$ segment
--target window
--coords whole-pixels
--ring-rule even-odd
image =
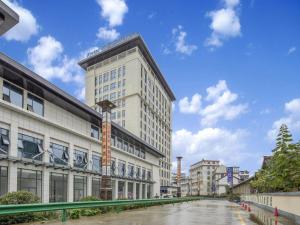
[[[125,89],[123,89],[122,92],[122,96],[125,96]]]
[[[7,155],[10,142],[9,139],[9,131],[6,129],[0,128],[0,154],[4,154]]]
[[[50,158],[50,162],[53,163],[63,165],[67,165],[69,160],[69,156],[68,147],[61,145],[53,143],[50,143],[50,152],[51,150]]]
[[[103,82],[107,82],[109,78],[109,73],[107,72],[103,74]]]
[[[115,176],[116,174],[116,161],[113,159],[112,158],[111,165],[111,176]]]
[[[114,80],[116,77],[116,69],[115,69],[111,71],[110,76],[110,80]]]
[[[145,151],[143,150],[141,150],[140,155],[141,158],[145,159]]]
[[[6,82],[4,82],[3,85],[3,100],[4,100],[13,104],[20,107],[23,107],[23,91],[20,89]]]
[[[125,127],[125,120],[122,120],[122,127]]]
[[[150,181],[152,180],[152,175],[151,171],[147,171],[147,180]]]
[[[21,158],[25,158],[37,160],[42,160],[42,155],[44,152],[42,145],[43,147],[43,141],[40,139],[32,137],[27,135],[21,134],[19,132],[18,137],[18,156]]]
[[[97,86],[98,82],[98,77],[96,75],[95,80],[95,86]]]
[[[103,83],[102,82],[102,75],[99,75],[99,84]]]
[[[86,152],[78,150],[74,150],[74,167],[80,168],[84,169],[82,168],[87,168],[88,162],[88,156]]]
[[[111,115],[111,120],[115,120],[116,118],[116,112],[112,112]]]
[[[104,95],[103,98],[103,100],[108,100],[108,95]]]
[[[94,196],[100,199],[100,193],[101,183],[101,179],[99,178],[92,178],[92,196]]]
[[[79,201],[81,198],[86,197],[87,193],[87,178],[83,176],[78,176],[74,175],[74,197],[73,201]]]
[[[102,167],[101,157],[97,155],[93,155],[92,158],[92,170],[98,173],[101,173]]]
[[[7,167],[4,167],[0,166],[0,196],[5,195],[8,191],[8,171]]]
[[[109,85],[105,85],[103,88],[103,93],[108,91],[109,89]]]
[[[27,103],[27,110],[31,111],[32,112],[36,113],[41,116],[44,116],[44,105],[43,100],[40,99],[30,94],[28,94]]]
[[[125,110],[122,110],[122,116],[124,119],[125,115]]]
[[[140,155],[140,148],[139,147],[135,147],[134,154],[139,157]]]
[[[112,101],[116,99],[116,92],[114,92],[110,94],[110,100]]]
[[[126,167],[125,162],[120,160],[118,163],[118,175],[122,177],[124,177],[126,173]]]
[[[98,139],[99,139],[99,128],[93,125],[91,125],[91,137]]]
[[[123,79],[122,86],[125,87],[125,79]]]
[[[133,178],[134,176],[134,166],[132,164],[128,164],[128,176],[129,178]]]
[[[50,173],[50,194],[49,201],[52,202],[66,202],[67,200],[67,195],[68,185],[67,187],[68,181],[68,175],[64,174],[54,173]]]
[[[30,192],[35,195],[42,201],[42,172],[40,171],[31,170],[23,169],[18,169],[17,182],[18,191],[26,191]]]
[[[125,76],[126,70],[126,68],[124,64],[122,71],[123,72],[122,75]]]
[[[142,180],[145,180],[146,178],[146,171],[143,167],[142,172]]]
[[[95,95],[96,97],[98,93],[98,89],[96,87],[95,91]]]
[[[136,179],[140,179],[141,173],[141,169],[142,168],[138,167],[136,169]]]
[[[116,82],[112,82],[114,83],[111,83],[110,88],[110,90],[114,90],[116,87]]]
[[[123,99],[122,102],[122,107],[125,107],[125,99]]]
[[[121,76],[122,68],[120,66],[118,69],[118,78],[122,77]]]

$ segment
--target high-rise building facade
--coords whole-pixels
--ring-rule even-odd
[[[175,99],[174,95],[163,76],[157,65],[140,35],[134,34],[120,40],[101,49],[88,54],[87,58],[80,61],[79,65],[86,70],[86,104],[94,108],[101,113],[101,109],[94,105],[101,100],[110,100],[117,106],[112,112],[111,117],[114,122],[125,128],[165,155],[165,157],[159,161],[160,171],[160,186],[170,186],[171,157],[172,111],[172,103]]]
[[[202,159],[202,160],[192,165],[191,166],[190,168],[191,188],[192,195],[211,195],[213,192],[213,173],[219,166],[219,161],[217,160],[208,160]]]

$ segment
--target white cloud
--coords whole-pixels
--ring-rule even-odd
[[[255,157],[246,151],[246,137],[248,136],[248,132],[245,130],[241,130],[231,131],[226,129],[216,128],[204,128],[194,133],[188,130],[184,129],[179,130],[174,132],[172,137],[173,141],[173,153],[174,157],[179,155],[183,156],[184,165],[190,165],[202,159],[212,159],[219,160],[228,165],[236,165],[240,163],[249,157]],[[190,168],[182,168],[187,170]]]
[[[100,27],[97,34],[97,37],[101,39],[109,41],[113,41],[117,39],[119,37],[120,33],[117,32],[116,29],[112,28],[113,29],[109,29],[105,27]]]
[[[128,12],[128,8],[126,4],[125,0],[97,0],[97,2],[101,8],[101,16],[108,21],[110,27],[114,27],[117,26],[122,25],[124,17],[124,15]]]
[[[17,1],[8,0],[4,0],[5,5],[6,4],[14,10],[19,16],[19,23],[16,25],[4,35],[4,38],[9,41],[12,40],[24,42],[28,41],[32,35],[34,35],[38,33],[39,27],[35,17],[33,16],[32,12],[27,9],[22,7]]]
[[[297,49],[295,46],[291,46],[293,47],[290,47],[288,51],[288,55],[289,55],[295,52]]]
[[[201,94],[200,96],[197,92],[194,96],[193,94],[191,101],[189,101],[188,97],[186,97],[182,98],[179,102],[179,108],[180,112],[185,113],[198,113],[200,112],[201,102]]]
[[[66,83],[72,82],[76,85],[75,96],[81,100],[85,99],[84,98],[84,76],[81,69],[77,63],[79,60],[88,50],[81,53],[78,58],[74,57],[69,57],[66,55],[64,53],[63,45],[52,36],[42,36],[39,40],[36,46],[27,49],[27,53],[28,59],[28,63],[33,69],[36,73],[48,80],[54,80],[56,79]],[[91,48],[90,50],[95,48]]]
[[[108,23],[108,28],[107,26],[101,27],[98,29],[98,33],[95,35],[100,39],[102,39],[106,41],[113,41],[115,40],[119,37],[120,33],[114,28],[123,24],[123,20],[125,15],[128,11],[128,8],[126,4],[125,0],[97,0],[97,2],[101,8],[101,15]]]
[[[173,39],[174,37],[175,43],[175,51],[181,53],[181,54],[190,55],[197,49],[197,47],[196,45],[188,44],[186,42],[186,38],[187,34],[184,30],[183,32],[183,27],[180,25],[176,26],[178,27],[172,29]]]
[[[197,93],[192,98],[190,102],[188,98],[189,97],[185,97],[180,100],[179,103],[180,112],[185,113],[190,113],[199,114],[201,119],[201,125],[205,127],[212,126],[216,124],[220,119],[228,120],[232,120],[236,118],[247,111],[248,105],[246,104],[239,104],[235,102],[238,100],[238,94],[232,93],[229,89],[225,80],[221,80],[214,86],[208,87],[206,90],[207,94],[205,98],[206,105],[201,108],[201,95]]]
[[[299,132],[300,130],[300,98],[297,98],[285,103],[285,114],[287,115],[279,119],[274,122],[271,129],[269,130],[267,135],[268,137],[271,141],[275,141],[277,135],[280,127],[282,124],[286,124],[290,130],[290,131],[295,132]]]
[[[272,113],[270,112],[272,111],[268,108],[266,108],[262,110],[261,109],[260,114],[264,115]]]
[[[220,80],[217,85],[207,88],[207,94],[206,101],[210,102],[206,107],[201,110],[200,115],[202,116],[201,121],[202,126],[210,126],[214,125],[221,119],[228,120],[232,120],[236,118],[241,114],[246,112],[248,105],[246,104],[234,104],[238,98],[237,94],[230,91],[227,86],[226,81]]]
[[[236,8],[239,4],[239,0],[224,0],[224,3],[225,7],[218,10],[211,11],[206,15],[212,20],[210,25],[210,29],[212,30],[211,36],[206,40],[205,45],[213,48],[222,46],[224,41],[225,40],[231,37],[236,37],[241,35],[241,27],[239,17],[237,13]]]

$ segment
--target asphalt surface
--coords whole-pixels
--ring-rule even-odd
[[[180,225],[252,225],[256,224],[249,220],[249,214],[241,209],[237,204],[219,200],[203,200],[199,201],[171,205],[157,206],[129,211],[124,211],[120,213],[107,214],[91,217],[82,217],[78,220],[68,220],[65,225],[118,225]],[[46,225],[61,225],[61,222],[50,222]]]

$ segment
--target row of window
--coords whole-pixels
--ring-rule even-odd
[[[110,89],[111,91],[117,88],[118,88],[122,87],[120,86],[125,87],[125,79],[123,79],[122,83],[121,81],[110,83],[112,84],[103,86],[103,91],[101,87],[100,88],[96,88],[95,91],[95,96],[99,95],[97,94],[102,95],[100,94],[105,93],[109,91]]]
[[[108,81],[111,80],[111,81],[117,78],[118,75],[118,78],[121,78],[122,75],[124,78],[126,71],[126,67],[124,66],[118,68],[118,72],[117,69],[114,69],[109,72],[106,72],[100,75],[95,77],[95,85],[96,87],[99,83],[99,85]]]
[[[23,100],[23,90],[5,81],[4,80],[3,87],[3,100],[4,100],[22,108],[23,108],[24,105]],[[33,95],[29,93],[27,95],[27,110],[28,110],[37,114],[41,116],[44,116],[44,105],[43,100],[40,99]]]

